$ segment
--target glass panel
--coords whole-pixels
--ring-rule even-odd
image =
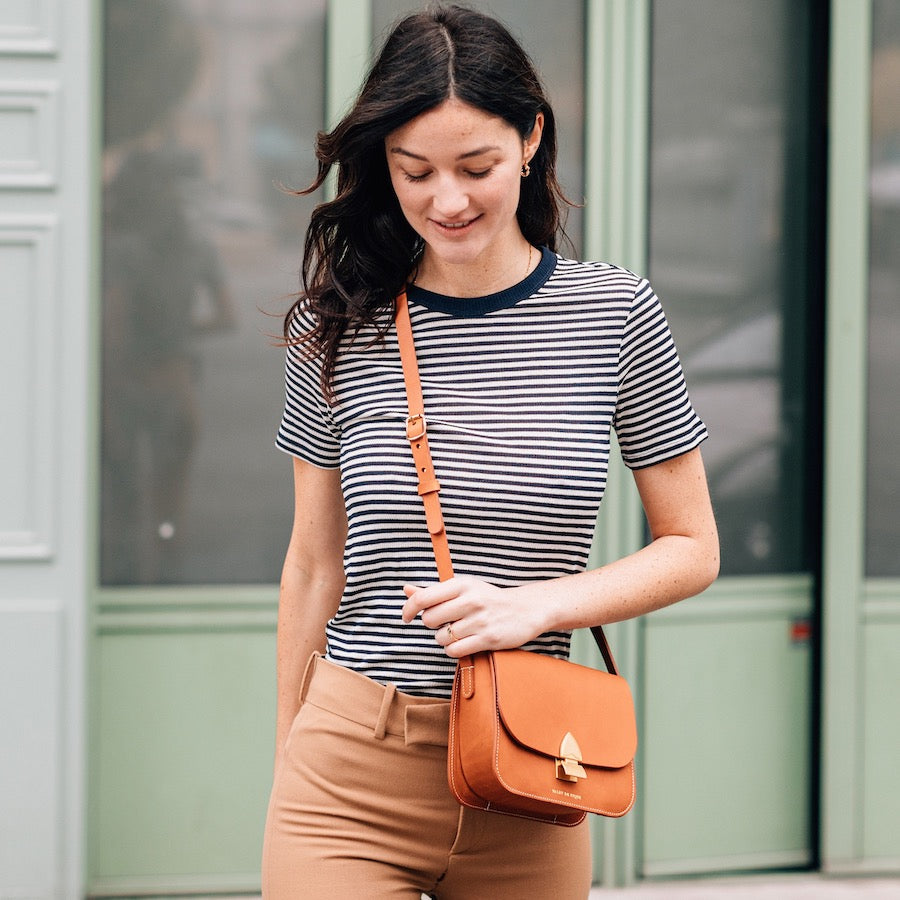
[[[285,296],[296,289],[304,225],[315,198],[290,197],[278,186],[305,187],[315,174],[311,146],[323,120],[322,88],[325,0],[105,0],[102,417],[101,580],[104,585],[182,583],[269,583],[277,581],[292,515],[290,462],[272,444],[280,413],[283,354],[267,335],[279,333],[280,321],[262,314],[286,309]]]
[[[481,10],[501,20],[530,55],[541,76],[557,120],[558,176],[564,191],[570,200],[580,203],[584,195],[583,160],[584,132],[584,3],[573,0],[558,0],[554,3],[523,3],[519,0],[493,0],[482,2],[475,1],[464,5]],[[373,33],[383,38],[395,22],[405,14],[422,8],[426,4],[413,0],[373,0]],[[582,244],[583,217],[580,210],[572,208],[568,213],[566,231],[575,249],[572,255],[579,256]],[[559,249],[565,254],[571,249],[564,245]]]
[[[871,132],[872,142],[870,192],[871,214],[869,323],[869,379],[867,449],[867,574],[876,577],[900,577],[900,452],[900,418],[896,401],[900,391],[900,309],[897,286],[900,282],[900,7],[895,0],[877,0],[873,4],[873,39]]]
[[[808,4],[781,0],[669,0],[653,3],[650,223],[650,276],[668,312],[685,366],[692,398],[712,433],[703,449],[721,533],[723,574],[784,573],[807,569],[804,446],[806,423],[807,358],[805,210],[809,163],[807,144]]]

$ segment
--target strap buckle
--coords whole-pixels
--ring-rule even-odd
[[[406,419],[406,434],[409,441],[417,440],[423,438],[426,434],[427,428],[424,414],[418,414],[414,415],[409,415]]]

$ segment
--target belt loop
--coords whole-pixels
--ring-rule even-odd
[[[316,664],[321,655],[318,651],[314,651],[311,655],[307,663],[302,677],[299,695],[299,701],[301,705],[305,702],[309,687],[313,677]]]
[[[374,737],[379,740],[384,739],[386,732],[387,724],[390,708],[397,690],[395,684],[387,684],[385,688],[379,713],[374,730]]]

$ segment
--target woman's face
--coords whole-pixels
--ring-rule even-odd
[[[516,217],[520,193],[522,165],[537,152],[544,117],[540,113],[533,133],[526,141],[504,120],[458,100],[451,98],[390,133],[384,142],[392,184],[406,219],[427,245],[425,252],[448,264],[487,263],[504,260],[503,254],[518,249],[523,241]]]

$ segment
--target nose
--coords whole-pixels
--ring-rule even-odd
[[[446,219],[452,219],[462,214],[467,208],[469,204],[468,193],[457,177],[448,176],[442,179],[437,183],[433,200],[433,207],[439,218]]]

